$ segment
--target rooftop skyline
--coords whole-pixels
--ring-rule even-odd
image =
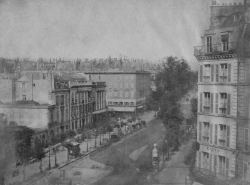
[[[125,55],[129,58],[140,58],[150,60],[158,60],[171,55],[186,59],[192,68],[196,68],[197,62],[193,54],[193,47],[200,44],[200,38],[204,30],[208,28],[209,18],[209,1],[193,0],[159,0],[155,1],[151,0],[107,0],[103,1],[97,0],[78,0],[72,1],[64,0],[56,1],[45,0],[41,1],[37,0],[0,0],[0,55],[6,57],[57,58],[55,57],[68,58],[106,58],[110,55],[118,58],[121,54]]]

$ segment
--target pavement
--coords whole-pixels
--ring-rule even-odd
[[[43,172],[41,174],[39,166],[41,162],[36,162],[32,164],[28,164],[27,166],[11,167],[9,169],[5,176],[6,180],[6,185],[11,185],[15,183],[18,184],[27,184],[31,185],[42,184],[47,184],[49,179],[58,175],[61,170],[65,170],[67,176],[73,179],[77,179],[78,184],[84,180],[85,184],[88,182],[92,183],[93,179],[96,181],[102,177],[107,175],[113,170],[106,167],[99,163],[99,164],[88,158],[84,157],[79,164],[81,164],[79,168],[82,168],[82,170],[74,171],[71,164],[76,167],[78,163],[74,159],[68,160],[67,157],[67,150],[63,151],[57,152],[56,156],[59,166],[55,167],[55,155],[47,156],[42,160],[42,168]],[[100,135],[96,139],[94,138],[88,140],[88,152],[87,149],[87,141],[82,142],[80,145],[81,153],[87,155],[105,146],[100,144]],[[154,112],[147,112],[138,116],[147,122],[153,119]],[[107,133],[102,135],[101,136],[101,143],[103,144],[102,140],[109,139],[109,134]],[[135,134],[143,129],[138,131],[128,135],[124,137],[125,138],[120,141],[123,142],[123,140],[133,136]],[[49,162],[51,165],[52,170],[48,170]],[[97,167],[96,169],[92,169],[93,165]],[[70,170],[66,167],[69,166]],[[79,175],[73,175],[77,173]],[[96,142],[96,147],[94,146]],[[77,184],[76,182],[72,184]],[[25,179],[25,182],[22,181]],[[12,175],[15,174],[15,176]]]

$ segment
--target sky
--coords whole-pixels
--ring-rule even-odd
[[[0,0],[0,56],[11,58],[17,57],[46,58],[106,58],[110,56],[117,59],[121,54],[131,58],[137,58],[155,61],[168,56],[175,56],[186,59],[193,69],[199,64],[193,55],[193,47],[201,44],[201,37],[205,29],[208,29],[210,13],[209,6],[210,0]]]

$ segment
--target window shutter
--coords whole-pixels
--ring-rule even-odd
[[[219,125],[215,124],[215,137],[214,144],[217,145],[217,134],[218,126]]]
[[[202,93],[200,93],[200,112],[202,112]]]
[[[243,164],[243,173],[245,179],[247,175],[247,173],[248,165],[245,161]]]
[[[231,97],[229,93],[227,97],[228,97],[227,100],[228,98],[227,103],[227,114],[230,115],[230,111],[231,105],[230,107],[231,101]]]
[[[214,155],[214,172],[217,172],[217,155]]]
[[[231,82],[231,64],[228,64],[228,82]]]
[[[219,65],[218,64],[214,65],[216,66],[216,82],[219,82]]]
[[[202,124],[203,123],[199,122],[199,126],[198,130],[199,128],[198,132],[199,136],[198,135],[199,139],[198,137],[199,141],[201,141],[201,136],[202,128]]]
[[[218,93],[214,94],[216,95],[215,100],[215,113],[218,113]]]
[[[203,74],[203,65],[200,65],[200,82],[202,82]]]
[[[249,133],[249,129],[247,128],[245,128],[244,133],[244,150],[247,151],[248,151],[248,145]]]
[[[198,167],[201,168],[201,152],[199,150],[198,155],[199,153],[198,158]]]
[[[227,147],[230,147],[230,126],[227,126]]]
[[[209,154],[209,170],[212,171],[212,165],[213,167],[212,162],[212,154]]]
[[[210,107],[211,105],[210,110],[212,114],[213,112],[213,93],[211,93],[211,103]]]
[[[226,164],[226,175],[229,176],[229,158],[226,158],[226,162],[225,160]]]
[[[210,140],[210,144],[213,144],[212,140],[213,134],[213,126],[210,122],[210,138],[209,136]]]
[[[211,65],[211,82],[214,82],[214,65]]]

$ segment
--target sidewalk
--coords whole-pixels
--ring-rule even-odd
[[[56,153],[57,163],[59,166],[55,167],[55,155],[51,155],[49,161],[49,156],[46,156],[42,161],[42,167],[43,173],[40,173],[40,162],[33,163],[28,165],[24,168],[23,166],[16,167],[12,167],[9,171],[6,176],[6,185],[10,185],[16,183],[21,185],[22,184],[33,184],[32,182],[49,174],[56,170],[61,168],[79,159],[80,158],[68,160],[67,148],[63,151],[61,151]],[[81,153],[84,155],[81,158],[105,146],[110,143],[106,143],[106,145],[103,145],[103,139],[105,140],[109,139],[109,133],[106,133],[101,135],[101,146],[100,143],[100,134],[96,139],[94,138],[88,139],[88,152],[87,149],[87,140],[81,143],[80,144]],[[154,117],[153,118],[154,113],[152,112],[147,112],[144,114],[139,116],[139,117],[147,122],[153,119]],[[143,129],[139,129],[123,137],[125,139],[130,135],[131,135]],[[49,164],[50,161],[51,170],[48,170]],[[25,176],[25,182],[23,182],[24,176],[23,178],[23,173]],[[13,173],[17,174],[13,177]],[[96,141],[96,148],[95,145],[95,139]]]

